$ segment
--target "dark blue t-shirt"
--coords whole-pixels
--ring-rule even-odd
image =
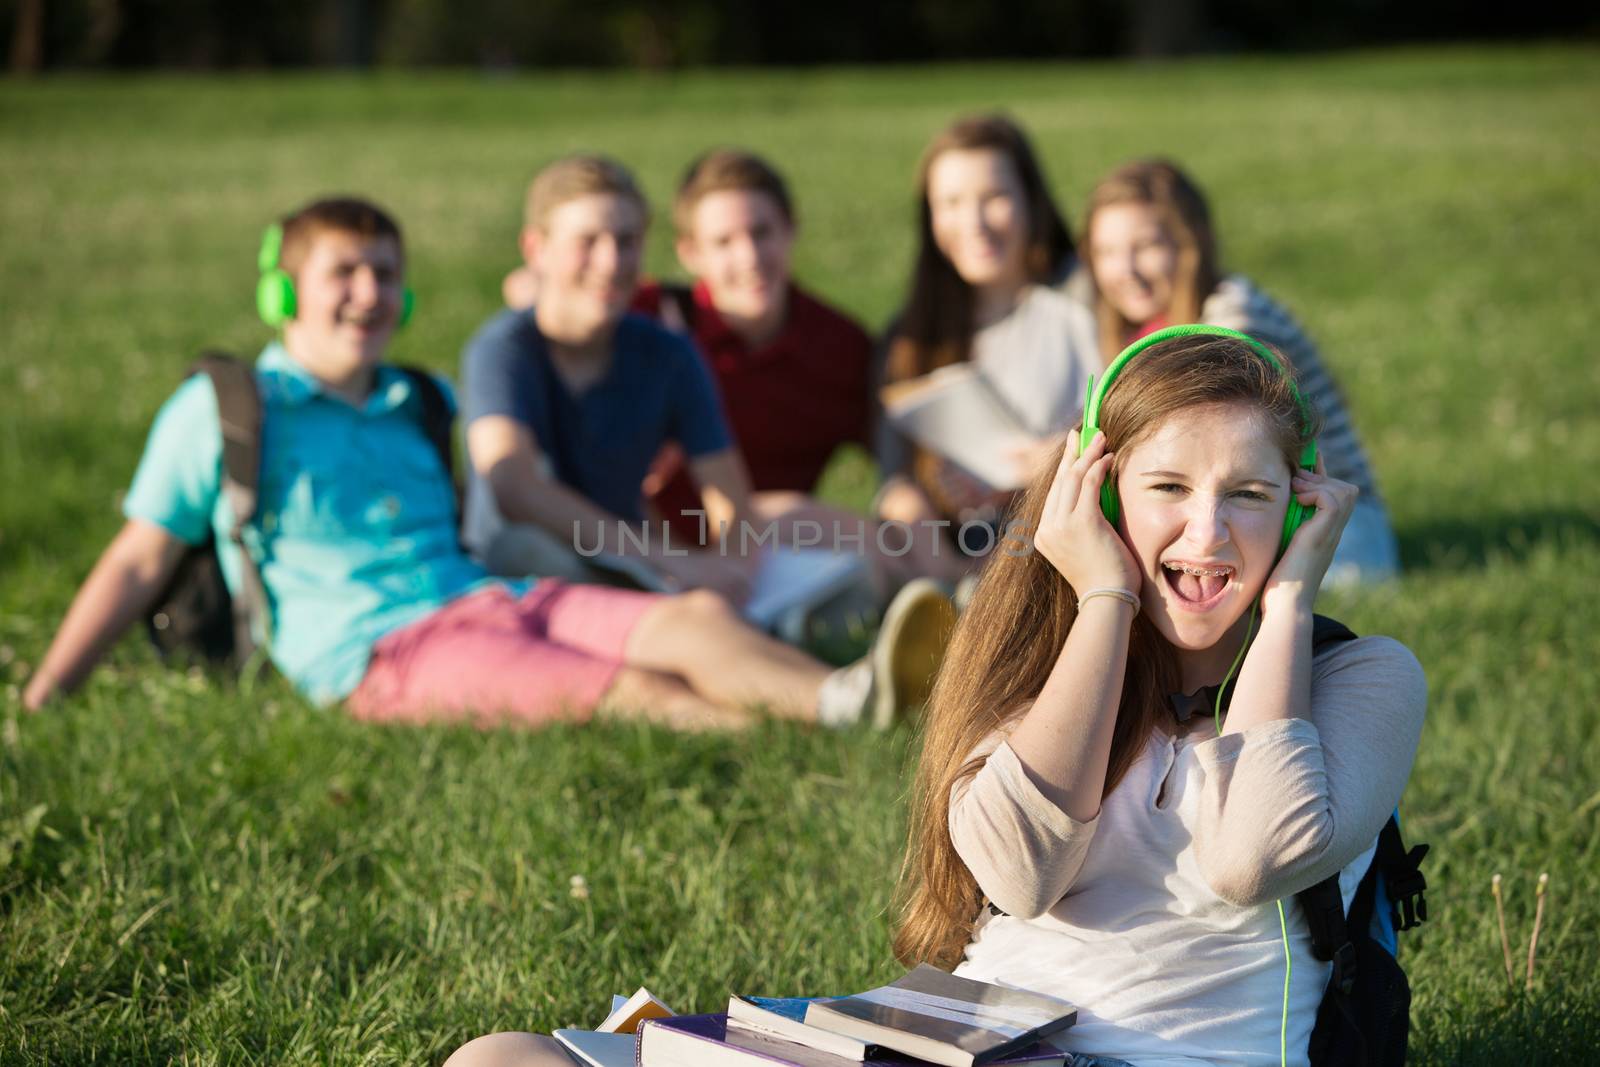
[[[576,397],[567,391],[556,372],[532,313],[504,310],[480,328],[464,349],[462,391],[464,423],[492,415],[509,417],[529,427],[558,480],[617,516],[636,521],[643,518],[641,483],[663,443],[675,440],[692,459],[725,450],[732,444],[715,385],[698,354],[684,338],[639,315],[624,315],[615,332],[612,365],[604,377]],[[486,531],[467,529],[468,544],[483,543],[476,537]]]

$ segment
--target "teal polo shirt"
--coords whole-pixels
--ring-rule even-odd
[[[324,703],[343,698],[358,685],[368,665],[372,647],[382,636],[493,580],[458,545],[455,496],[448,473],[422,428],[421,402],[403,373],[380,366],[372,392],[359,407],[334,397],[275,341],[262,352],[254,369],[264,405],[258,514],[246,537],[259,564],[273,619],[272,661],[310,699]],[[124,504],[125,516],[154,523],[192,546],[214,535],[229,590],[241,588],[239,551],[229,538],[232,518],[221,490],[221,439],[216,400],[209,379],[195,375],[161,407]]]

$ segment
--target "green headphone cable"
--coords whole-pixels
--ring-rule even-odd
[[[1216,734],[1220,737],[1222,732],[1222,721],[1221,704],[1223,696],[1243,660],[1253,635],[1259,599],[1252,602],[1247,624],[1247,631],[1241,646],[1218,689],[1214,707],[1214,722]]]
[[[1285,963],[1284,991],[1280,1024],[1280,1064],[1285,1067],[1287,1062],[1286,1039],[1290,987],[1291,959],[1283,901],[1280,899],[1275,902],[1278,911]]]

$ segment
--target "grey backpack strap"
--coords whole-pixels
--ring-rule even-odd
[[[261,458],[262,404],[252,366],[224,353],[208,349],[191,368],[191,373],[203,373],[210,379],[216,396],[222,443],[222,490],[232,517],[229,536],[240,552],[243,587],[232,599],[236,655],[240,662],[270,646],[272,624],[269,603],[254,553],[243,534],[256,516]]]

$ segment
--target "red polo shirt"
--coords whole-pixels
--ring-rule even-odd
[[[871,339],[854,320],[822,303],[791,283],[785,326],[777,338],[753,350],[724,321],[713,306],[707,286],[702,282],[693,286],[689,332],[717,382],[732,433],[746,463],[754,489],[811,491],[833,451],[844,442],[869,443]],[[680,463],[673,479],[651,499],[664,517],[699,506],[699,496]],[[643,284],[633,300],[633,310],[661,319],[664,296],[660,282]]]

